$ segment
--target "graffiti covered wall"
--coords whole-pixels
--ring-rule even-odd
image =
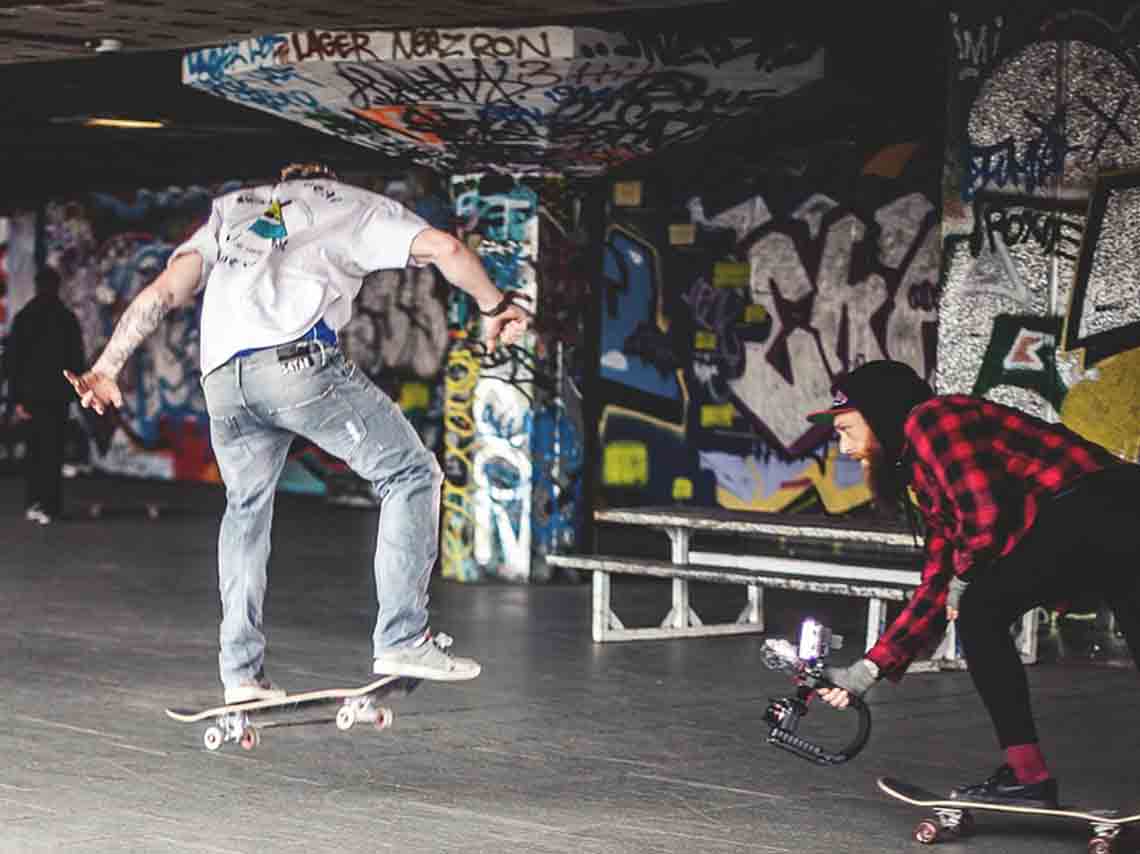
[[[907,362],[928,378],[935,370],[939,242],[935,163],[911,145],[879,151],[846,185],[823,187],[804,180],[783,183],[779,193],[753,195],[716,211],[694,196],[683,213],[668,219],[634,205],[614,206],[606,238],[602,280],[601,385],[605,401],[600,429],[602,496],[610,504],[683,502],[736,509],[778,511],[814,507],[841,513],[869,501],[858,465],[838,455],[829,432],[809,424],[804,415],[829,398],[833,377],[868,360],[889,357]]]
[[[162,270],[172,250],[207,218],[213,192],[229,188],[187,187],[155,192],[141,190],[127,198],[97,193],[80,200],[48,203],[44,209],[43,252],[45,263],[56,268],[62,276],[61,298],[77,313],[90,359],[101,352],[128,302]],[[218,480],[209,447],[208,422],[199,382],[197,307],[189,307],[172,312],[166,324],[140,348],[118,378],[124,394],[124,406],[112,415],[84,419],[92,438],[91,464],[102,471],[139,476],[196,480]]]
[[[939,390],[976,392],[1062,422],[1127,459],[1136,459],[1140,450],[1140,296],[1137,289],[1136,223],[1140,214],[1139,181],[1126,173],[1140,168],[1140,51],[1139,6],[1074,3],[1069,5],[1008,3],[954,3],[946,23],[951,65],[943,220],[946,266],[937,375]]]
[[[15,315],[34,295],[35,254],[35,214],[30,212],[14,212],[8,216],[0,217],[0,342],[5,342]],[[25,446],[21,425],[12,422],[6,377],[0,385],[0,405],[4,419],[0,435],[0,471],[8,471],[23,458]]]

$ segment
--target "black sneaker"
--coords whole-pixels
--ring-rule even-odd
[[[1040,782],[1027,784],[1018,782],[1012,768],[1007,764],[1003,764],[984,782],[955,788],[951,793],[951,799],[1003,805],[1033,807],[1048,809],[1058,809],[1058,787],[1055,779],[1050,778]]]

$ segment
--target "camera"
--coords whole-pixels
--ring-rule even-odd
[[[802,661],[809,662],[821,661],[827,657],[833,649],[839,649],[842,645],[842,638],[834,636],[829,628],[813,619],[809,618],[804,620],[801,626],[798,649],[798,656]]]

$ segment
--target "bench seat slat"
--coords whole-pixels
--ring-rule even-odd
[[[743,569],[792,576],[812,576],[823,578],[915,587],[921,583],[921,573],[913,569],[892,569],[879,566],[864,566],[794,557],[755,555],[738,555],[692,550],[689,555],[689,563],[723,568]]]
[[[893,526],[885,526],[853,528],[838,522],[772,516],[761,520],[760,514],[721,512],[713,513],[658,509],[610,509],[595,511],[594,520],[603,523],[661,528],[673,527],[699,532],[739,533],[747,535],[831,542],[842,541],[883,546],[892,546],[917,551],[912,533]]]
[[[896,601],[906,600],[908,588],[915,585],[875,585],[857,582],[847,582],[805,575],[773,574],[750,568],[700,565],[683,565],[661,560],[633,559],[617,557],[548,555],[546,559],[550,565],[580,570],[669,578],[676,578],[717,583],[758,584],[771,589],[784,589]],[[917,584],[918,573],[913,573]]]

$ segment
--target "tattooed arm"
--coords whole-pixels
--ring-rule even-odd
[[[202,258],[197,252],[188,252],[177,257],[157,279],[137,294],[120,318],[107,345],[90,370],[80,376],[65,370],[65,375],[79,396],[81,405],[102,415],[108,405],[118,407],[122,405],[122,394],[115,379],[125,363],[143,341],[158,328],[161,322],[172,309],[190,302],[197,290],[202,272]]]

